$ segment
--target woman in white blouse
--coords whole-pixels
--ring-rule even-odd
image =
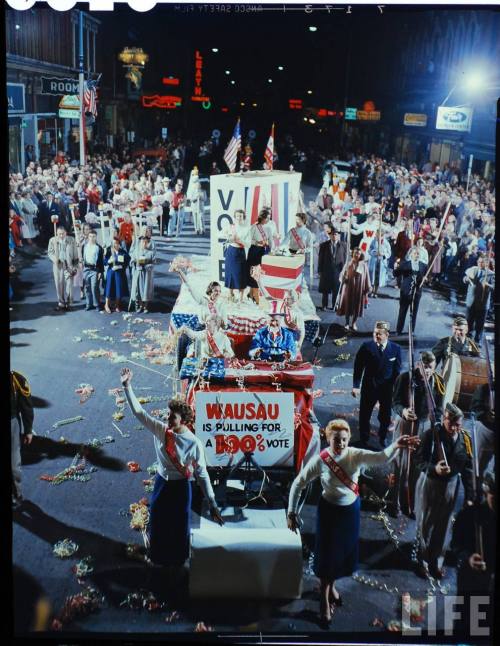
[[[246,223],[246,216],[244,210],[239,209],[234,212],[234,223],[226,230],[227,242],[225,253],[225,287],[230,290],[230,296],[231,300],[235,300],[234,293],[235,288],[239,291],[239,302],[242,303],[245,290],[247,286],[247,275],[246,252],[250,242],[250,228]]]
[[[320,580],[320,620],[322,627],[328,627],[331,620],[331,604],[338,606],[342,605],[342,599],[334,584],[337,578],[350,575],[358,568],[358,555],[360,520],[360,501],[358,487],[358,480],[361,466],[382,464],[392,459],[400,448],[417,445],[418,439],[405,435],[379,453],[357,448],[349,447],[351,432],[348,423],[341,418],[329,422],[324,432],[329,442],[329,446],[308,462],[295,479],[291,486],[288,510],[288,528],[296,532],[299,525],[297,510],[301,490],[310,482],[319,477],[322,485],[322,494],[318,506],[316,530],[316,543],[314,553],[314,572]]]
[[[192,410],[186,403],[179,400],[170,400],[168,404],[169,411],[167,424],[153,417],[144,410],[138,401],[131,387],[132,371],[125,367],[121,371],[121,380],[128,403],[133,413],[144,427],[153,433],[158,469],[150,504],[149,536],[150,544],[149,556],[153,562],[165,566],[181,567],[189,555],[190,524],[191,516],[191,481],[195,475],[208,502],[211,515],[214,520],[222,525],[223,521],[217,505],[207,469],[202,442],[186,426],[192,419]]]
[[[192,330],[184,325],[179,328],[179,332],[185,334],[198,345],[197,349],[193,346],[187,353],[188,357],[195,356],[202,360],[212,358],[230,358],[234,356],[234,352],[232,348],[230,339],[221,329],[222,321],[217,315],[211,315],[205,320],[206,330],[196,331]]]

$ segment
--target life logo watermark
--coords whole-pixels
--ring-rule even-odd
[[[413,598],[409,593],[404,593],[402,597],[401,612],[401,631],[403,636],[417,637],[424,635],[435,636],[439,633],[448,636],[454,635],[476,637],[490,637],[494,610],[491,595],[445,595],[439,596],[429,595],[425,600]],[[466,628],[467,635],[462,634]]]

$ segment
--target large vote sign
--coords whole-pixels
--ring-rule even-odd
[[[226,239],[225,231],[233,224],[234,211],[241,208],[246,212],[248,226],[255,223],[259,212],[265,206],[270,207],[280,240],[295,224],[295,216],[299,209],[299,195],[301,174],[293,171],[267,171],[263,170],[223,175],[213,175],[210,179],[211,254],[213,278],[222,282],[224,278],[224,243]]]
[[[252,452],[256,462],[262,466],[293,466],[294,444],[294,393],[275,392],[261,392],[255,393],[244,391],[214,392],[198,391],[195,395],[196,418],[195,427],[196,435],[203,443],[208,466],[226,466],[233,465],[247,452]]]

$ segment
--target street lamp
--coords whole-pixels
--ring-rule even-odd
[[[225,70],[225,74],[228,75],[230,74],[230,70]]]
[[[218,53],[219,51],[219,49],[217,48],[212,48],[211,52],[212,51],[214,53]]]
[[[487,85],[487,77],[483,70],[478,69],[476,70],[470,70],[466,73],[463,73],[463,78],[454,85],[440,106],[444,106],[455,90],[460,86],[469,93],[477,93],[478,91],[486,89]]]
[[[283,69],[283,66],[279,65],[281,66],[278,66],[278,70],[281,71],[283,71],[284,67]]]
[[[315,26],[309,26],[309,31],[311,32],[315,32],[317,31],[317,27]]]

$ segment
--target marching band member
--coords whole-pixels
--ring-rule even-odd
[[[261,359],[267,361],[272,361],[295,360],[297,353],[297,345],[292,331],[287,328],[282,326],[282,318],[285,314],[279,310],[278,301],[271,301],[269,315],[269,320],[267,325],[258,329],[253,338],[250,347],[249,354],[250,358]]]
[[[464,317],[460,316],[454,319],[452,327],[452,336],[442,338],[433,346],[432,351],[436,358],[437,366],[442,362],[444,364],[451,353],[461,355],[476,356],[480,356],[480,350],[471,338],[467,336],[468,328],[467,320]]]
[[[216,315],[210,315],[205,321],[206,330],[196,331],[192,330],[184,325],[178,331],[185,334],[198,345],[197,351],[193,346],[186,356],[195,356],[201,359],[216,358],[230,358],[234,356],[234,352],[229,338],[221,328],[222,324],[222,320]]]
[[[191,510],[191,480],[195,475],[209,504],[211,517],[222,526],[223,521],[216,503],[210,479],[206,469],[206,462],[202,442],[187,427],[193,417],[191,409],[186,403],[178,400],[169,400],[168,425],[148,414],[139,403],[131,387],[132,371],[124,367],[121,371],[121,380],[128,403],[133,413],[144,427],[153,433],[158,469],[150,506],[150,520],[148,526],[150,542],[150,557],[153,562],[161,565],[178,567],[183,565],[189,554]]]
[[[416,485],[416,506],[418,553],[419,564],[417,572],[421,576],[426,577],[428,573],[435,578],[440,579],[445,575],[442,565],[449,538],[453,513],[458,496],[460,477],[464,487],[466,504],[472,506],[474,498],[472,483],[472,447],[470,437],[462,429],[463,412],[455,405],[448,402],[445,408],[443,422],[424,432],[420,446],[415,456],[416,467],[421,472]]]
[[[357,319],[363,316],[365,301],[371,289],[370,279],[367,264],[364,260],[364,255],[357,246],[353,251],[351,260],[341,273],[339,278],[341,285],[336,312],[338,316],[345,316],[345,325],[346,329],[351,329],[355,331],[358,329],[356,323]],[[352,316],[352,323],[349,322]]]
[[[234,290],[238,288],[239,294],[239,303],[243,302],[244,291],[247,286],[247,275],[246,252],[250,239],[250,228],[245,224],[246,216],[244,210],[239,209],[234,212],[234,223],[227,232],[227,245],[225,255],[225,287],[230,289],[230,298],[234,301]]]
[[[253,267],[260,266],[262,257],[271,252],[273,245],[273,233],[271,229],[268,225],[270,221],[269,211],[265,208],[260,211],[257,222],[250,227],[250,246],[247,259],[248,285],[250,288],[250,296],[258,305],[259,301],[259,287],[257,281],[252,277],[251,272]]]
[[[479,618],[485,626],[494,624],[494,614],[495,610],[494,597],[495,591],[494,587],[498,546],[496,542],[497,535],[497,509],[496,504],[495,471],[492,464],[486,471],[482,487],[486,499],[476,507],[466,507],[457,514],[453,528],[451,548],[457,559],[457,598],[464,598],[465,603],[460,609],[460,615],[453,629],[471,636],[471,625],[479,626]],[[481,598],[481,611],[478,604],[471,604],[473,597]],[[482,535],[482,545],[477,545],[477,535],[479,529]]]
[[[312,458],[293,481],[290,491],[287,519],[289,529],[295,533],[299,526],[297,511],[301,491],[316,478],[321,478],[322,492],[317,510],[316,531],[316,545],[314,551],[314,573],[320,580],[320,619],[322,627],[328,628],[331,620],[331,605],[342,606],[342,598],[335,584],[338,578],[350,576],[358,567],[358,560],[360,521],[360,502],[358,480],[362,465],[374,466],[383,464],[391,460],[399,449],[417,442],[406,436],[400,436],[397,441],[378,453],[349,446],[351,435],[349,424],[344,419],[337,419],[329,422],[324,432],[330,445],[318,455]]]
[[[412,376],[413,390],[413,408],[410,407],[410,375],[409,371],[401,373],[397,378],[394,387],[392,398],[392,409],[399,417],[399,433],[407,434],[409,426],[413,423],[413,434],[421,437],[430,424],[430,414],[426,388],[421,372],[416,367]],[[395,471],[396,480],[394,490],[397,499],[393,501],[397,510],[402,509],[405,514],[413,517],[416,482],[419,474],[415,466],[415,462],[411,457],[409,467],[407,461],[409,456],[402,453]],[[443,400],[445,392],[445,386],[441,377],[436,371],[436,360],[432,352],[424,350],[421,354],[421,362],[436,405],[436,419],[440,423],[443,413]],[[404,478],[399,477],[402,473],[407,473]],[[405,484],[408,489],[405,493]]]

